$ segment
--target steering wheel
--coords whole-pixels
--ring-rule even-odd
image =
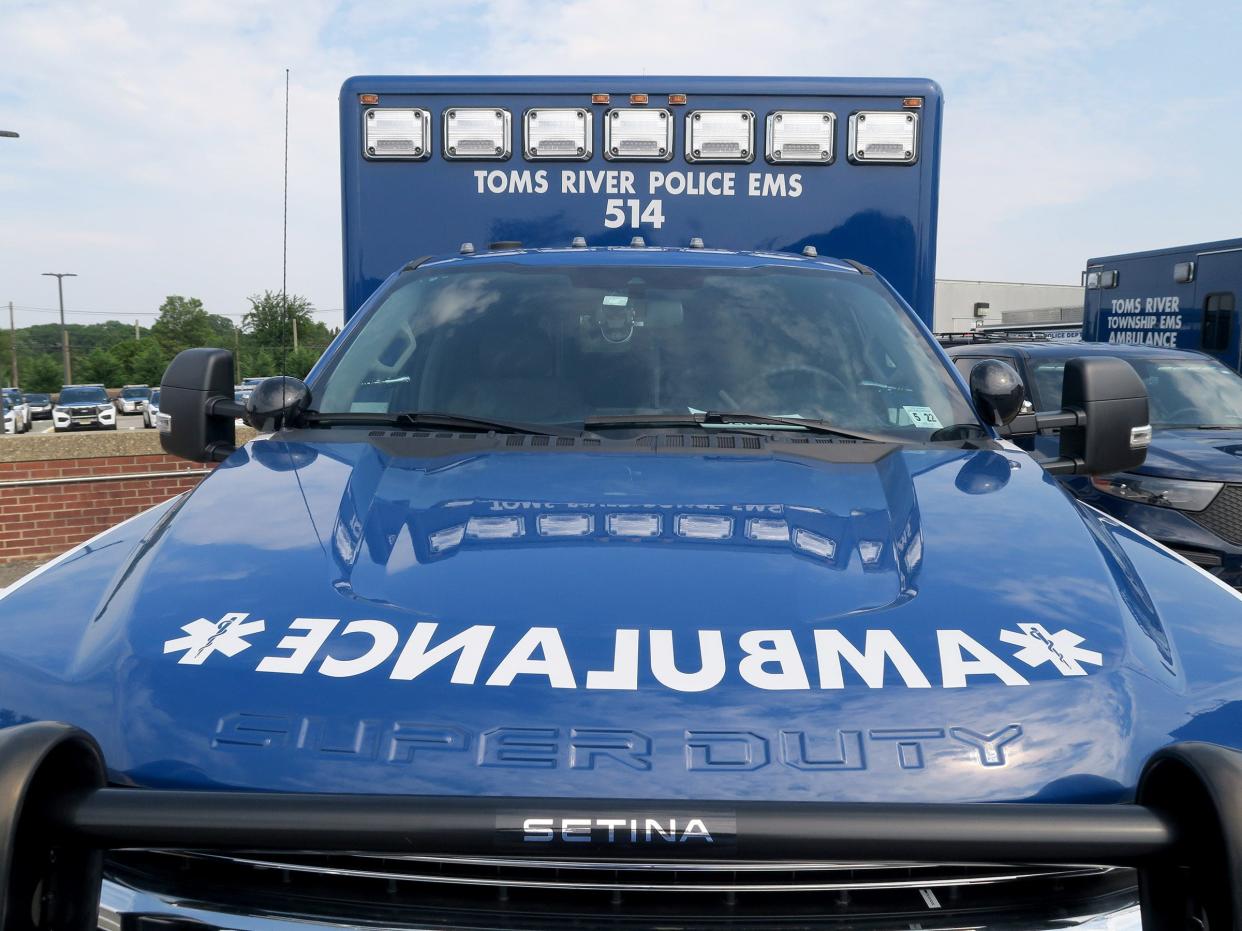
[[[843,378],[837,373],[811,365],[797,364],[784,366],[764,372],[757,378],[752,380],[747,393],[752,395],[756,386],[763,391],[774,395],[780,394],[772,383],[774,379],[790,374],[801,374],[808,375],[829,385],[836,391],[845,395],[850,394],[850,388]],[[815,397],[800,398],[800,404],[815,401]]]

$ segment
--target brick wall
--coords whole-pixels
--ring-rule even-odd
[[[159,453],[146,455],[91,456],[20,461],[0,461],[0,562],[47,559],[154,505],[194,487],[203,476],[197,473],[206,466]],[[99,481],[57,481],[59,479],[114,477]],[[186,475],[161,476],[168,472],[190,472]]]

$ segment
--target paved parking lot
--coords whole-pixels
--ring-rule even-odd
[[[117,415],[117,430],[144,430],[142,415]],[[23,436],[33,436],[33,435],[53,432],[51,419],[37,420],[32,422],[31,430]],[[78,432],[89,432],[87,431],[74,431]]]

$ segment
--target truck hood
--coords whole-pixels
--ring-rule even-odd
[[[100,740],[116,781],[155,786],[237,787],[296,791],[611,797],[942,800],[1123,799],[1145,757],[1191,717],[1183,661],[1160,608],[1113,531],[1069,498],[1023,453],[1008,450],[753,442],[754,449],[605,449],[507,448],[505,437],[402,448],[397,441],[264,440],[238,452],[187,498],[150,519],[132,545],[95,546],[99,581],[90,581],[87,557],[54,569],[0,601],[1,711],[10,720],[53,718],[81,724]],[[1174,585],[1237,612],[1237,602],[1211,585],[1177,576]],[[1146,548],[1145,580],[1194,569]]]
[[[1154,432],[1145,463],[1137,472],[1160,477],[1195,480],[1234,482],[1242,482],[1242,430],[1161,429]]]

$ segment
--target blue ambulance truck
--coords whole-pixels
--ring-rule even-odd
[[[1234,370],[1242,370],[1242,328],[1239,324],[1237,295],[1242,289],[1242,238],[1089,259],[1082,276],[1085,289],[1083,340],[1193,350],[1210,354]]]
[[[1149,433],[1146,392],[1130,367],[1114,358],[1068,361],[1061,410],[1026,414],[1018,373],[993,359],[960,376],[928,334],[941,93],[927,80],[367,77],[348,80],[341,95],[347,325],[306,380],[269,378],[237,402],[231,354],[211,348],[183,352],[163,376],[158,423],[166,450],[218,466],[198,487],[82,545],[0,594],[0,930],[637,927],[1230,928],[1242,922],[1242,628],[1237,594],[1148,538],[1064,494],[1052,475],[1106,473],[1140,465]],[[1041,467],[1000,432],[1059,430],[1059,454]],[[261,432],[237,447],[235,417]]]

